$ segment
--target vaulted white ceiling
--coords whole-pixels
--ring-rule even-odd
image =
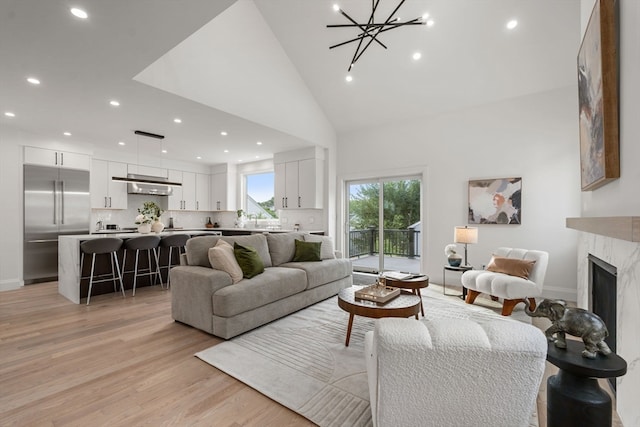
[[[351,71],[353,82],[344,81],[356,45],[352,44],[329,50],[329,46],[357,36],[355,28],[326,28],[327,24],[347,23],[346,19],[331,9],[335,1],[357,22],[368,20],[372,2],[361,0],[225,0],[175,0],[80,0],[74,4],[90,13],[84,22],[70,15],[68,2],[61,0],[0,0],[0,125],[28,130],[54,140],[70,140],[118,150],[117,141],[128,141],[128,150],[136,144],[133,130],[140,129],[165,135],[164,145],[175,159],[212,164],[270,158],[273,153],[313,144],[330,145],[340,133],[493,102],[575,84],[575,60],[580,38],[580,0],[407,0],[396,14],[404,21],[429,13],[435,25],[404,27],[379,35],[387,50],[373,42]],[[400,0],[380,0],[376,20],[384,20]],[[37,76],[42,82],[37,88],[24,81],[29,76]],[[519,25],[510,32],[505,26],[508,20],[517,18]],[[109,106],[110,99],[120,100],[120,107]],[[414,52],[423,54],[419,61],[411,59]],[[5,111],[15,112],[16,118],[5,117]],[[61,136],[64,131],[72,132],[72,137]],[[178,116],[182,124],[172,122]]]

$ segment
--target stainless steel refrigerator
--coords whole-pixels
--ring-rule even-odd
[[[89,234],[90,212],[89,171],[30,165],[24,165],[24,229],[23,278],[25,284],[56,280],[58,275],[58,236],[66,234]]]

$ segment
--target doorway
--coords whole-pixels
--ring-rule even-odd
[[[421,227],[421,203],[422,185],[420,176],[411,176],[407,177],[390,177],[346,182],[346,193],[347,219],[345,240],[347,244],[348,255],[352,262],[354,271],[360,272],[377,273],[385,271],[399,271],[416,274],[420,273]]]

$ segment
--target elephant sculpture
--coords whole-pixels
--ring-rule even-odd
[[[577,308],[568,308],[564,300],[554,300],[544,299],[535,310],[531,311],[528,304],[525,305],[525,312],[532,317],[545,317],[552,321],[552,326],[545,331],[546,338],[551,342],[554,342],[555,346],[559,348],[566,348],[565,333],[581,338],[586,348],[582,352],[583,357],[595,360],[597,352],[608,355],[612,352],[604,340],[608,335],[608,331],[605,324],[600,317],[593,313],[583,309]]]

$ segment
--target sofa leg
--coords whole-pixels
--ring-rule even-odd
[[[505,316],[509,316],[511,315],[514,308],[518,303],[523,302],[527,302],[523,299],[505,299],[503,302],[502,315]]]
[[[480,292],[474,290],[468,289],[467,292],[467,296],[465,302],[468,304],[473,304],[475,300],[480,293]]]
[[[532,312],[533,311],[536,309],[536,303],[535,298],[528,298],[529,308]],[[526,304],[526,301],[525,302]]]

